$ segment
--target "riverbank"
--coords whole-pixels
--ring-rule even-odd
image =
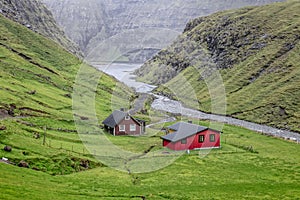
[[[268,135],[281,138],[286,140],[290,140],[295,142],[300,143],[300,134],[298,133],[286,130],[283,130],[268,126],[242,120],[233,118],[231,117],[213,114],[210,114],[184,107],[180,102],[172,100],[168,98],[163,96],[156,95],[155,94],[156,98],[152,104],[152,108],[158,110],[164,111],[169,113],[178,114],[184,116],[201,120],[207,120],[219,122],[238,126],[242,127],[258,132],[262,134]]]
[[[205,120],[214,121],[222,123],[229,124],[246,128],[257,132],[262,134],[281,138],[286,140],[290,140],[295,142],[300,143],[300,134],[298,133],[286,130],[283,130],[265,125],[255,123],[238,119],[232,117],[206,113],[196,110],[184,107],[179,101],[172,100],[167,97],[150,93],[156,88],[156,86],[136,81],[135,79],[135,75],[132,74],[134,70],[138,69],[142,65],[140,64],[116,63],[112,63],[114,64],[100,66],[100,65],[95,66],[96,68],[109,74],[113,76],[130,87],[134,88],[139,95],[139,98],[135,101],[137,105],[134,105],[133,112],[135,112],[140,109],[148,95],[153,95],[155,99],[152,104],[151,107],[156,110],[163,111],[167,113],[171,113],[176,115],[180,115],[201,120]]]

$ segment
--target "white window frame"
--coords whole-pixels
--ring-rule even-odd
[[[198,142],[199,143],[204,143],[205,141],[205,135],[199,135]],[[201,141],[201,139],[202,139],[202,140]]]
[[[119,125],[119,131],[125,131],[126,129],[125,125]]]
[[[136,124],[130,124],[130,131],[136,131]]]

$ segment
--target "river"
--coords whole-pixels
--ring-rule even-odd
[[[180,102],[172,100],[166,97],[158,95],[152,94],[151,91],[156,88],[156,86],[136,81],[134,75],[132,74],[134,70],[138,69],[142,64],[115,63],[114,63],[109,65],[93,65],[98,69],[113,76],[120,81],[133,88],[139,93],[146,93],[154,95],[156,98],[152,104],[152,108],[157,110],[164,111],[175,114],[180,114],[184,116],[195,118],[203,120],[209,120],[239,126],[268,135],[282,138],[300,143],[300,134],[292,131],[283,130],[268,126],[259,124],[237,119],[231,117],[218,115],[214,114],[209,114],[196,110],[184,107]]]
[[[133,72],[134,71],[142,66],[142,64],[137,64],[119,63],[113,63],[109,65],[94,65],[96,68],[112,76],[113,76],[120,81],[124,83],[128,86],[134,88],[136,92],[141,93],[151,93],[152,90],[156,88],[156,86],[155,86],[140,82],[135,81],[136,76],[132,74]]]

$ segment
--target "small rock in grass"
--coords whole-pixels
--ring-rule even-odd
[[[40,134],[39,133],[35,133],[33,137],[36,139],[39,139],[40,138]]]
[[[6,161],[4,162],[8,161],[8,158],[2,157],[2,161]]]
[[[29,168],[29,164],[23,160],[19,162],[18,166],[21,167],[25,168]]]
[[[4,151],[9,152],[13,151],[12,150],[12,147],[10,146],[5,146],[4,149]]]
[[[32,167],[32,169],[36,171],[40,171],[40,169],[36,167]]]
[[[81,159],[80,163],[80,167],[81,166],[87,169],[89,168],[89,160]]]
[[[80,119],[83,120],[89,120],[89,118],[87,117],[81,116]]]
[[[0,131],[6,130],[6,126],[0,126]]]
[[[36,94],[36,90],[31,90],[33,91],[29,91],[28,94],[32,95]]]
[[[72,98],[72,95],[68,93],[68,94],[63,95],[68,98]]]

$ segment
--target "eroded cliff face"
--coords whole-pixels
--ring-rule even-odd
[[[75,41],[87,55],[102,42],[113,36],[124,33],[129,30],[144,30],[144,35],[150,34],[151,30],[155,29],[159,29],[163,30],[167,29],[177,33],[170,36],[157,36],[162,47],[169,45],[169,39],[175,39],[183,30],[186,25],[190,20],[200,16],[204,16],[221,10],[241,7],[249,5],[260,5],[281,0],[227,0],[223,1],[215,0],[192,0],[188,1],[180,0],[154,0],[150,1],[136,0],[63,0],[59,1],[47,0],[43,0],[53,13],[56,19],[65,30],[69,37]],[[143,57],[136,56],[133,60],[147,59],[158,51],[152,49],[151,53]],[[153,39],[149,40],[147,35],[147,45],[157,42]],[[140,44],[141,37],[136,40],[137,49]],[[126,43],[128,41],[122,41]]]
[[[40,34],[53,40],[62,46],[67,50],[76,55],[80,57],[82,55],[81,51],[77,45],[65,36],[64,32],[60,29],[52,15],[51,11],[48,10],[43,3],[38,0],[2,0],[0,3],[0,13],[6,17],[16,22],[21,24],[34,31]]]
[[[69,37],[78,44],[83,51],[85,50],[91,39],[100,32],[105,38],[108,32],[106,22],[108,20],[108,16],[105,11],[104,6],[102,1],[96,0],[65,0],[59,1],[47,0],[43,0],[51,10],[54,16]]]

